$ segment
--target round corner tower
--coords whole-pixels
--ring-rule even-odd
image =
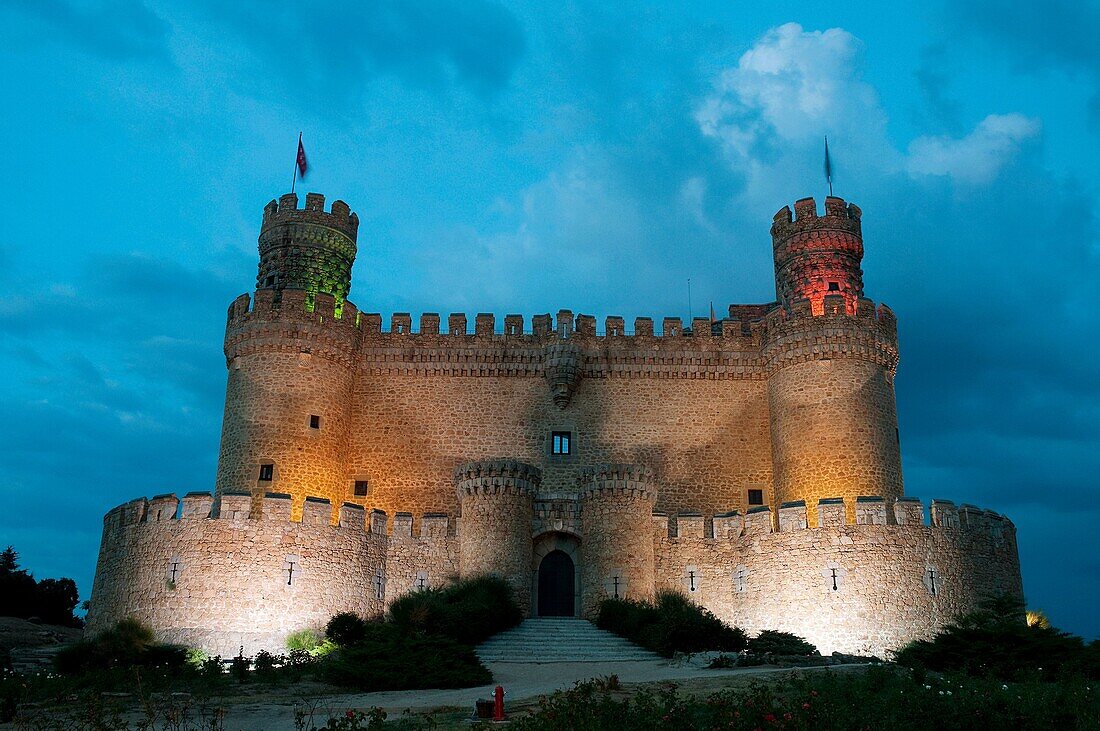
[[[896,321],[889,309],[863,297],[861,211],[857,206],[831,196],[825,199],[825,215],[818,216],[813,198],[796,201],[793,215],[787,206],[774,216],[772,229],[778,309],[767,319],[765,342],[776,508],[787,502],[805,501],[812,524],[816,524],[816,510],[819,499],[842,497],[848,506],[847,522],[853,522],[856,497],[877,496],[891,503],[903,494],[897,415],[893,379],[898,359]]]
[[[296,514],[307,496],[325,497],[338,506],[349,494],[345,450],[349,427],[355,355],[359,334],[356,309],[347,300],[356,248],[358,218],[343,201],[335,201],[326,212],[324,195],[309,193],[302,210],[294,193],[266,205],[259,240],[259,268],[254,298],[242,294],[229,308],[224,350],[229,371],[216,488],[217,496],[227,492],[248,492],[257,498],[268,492],[290,494]]]
[[[809,300],[814,315],[823,314],[825,296],[840,295],[849,314],[855,314],[857,300],[863,296],[862,271],[860,267],[863,254],[860,207],[830,195],[825,200],[825,216],[818,216],[814,198],[805,198],[795,202],[793,219],[790,207],[784,207],[773,217],[772,232],[777,299],[784,308],[801,299]]]

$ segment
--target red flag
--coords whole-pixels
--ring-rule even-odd
[[[308,169],[308,164],[301,137],[300,135],[296,161],[297,170],[300,178],[304,179]]]

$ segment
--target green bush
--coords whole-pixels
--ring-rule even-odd
[[[663,656],[670,657],[676,653],[690,653],[714,650],[736,652],[745,648],[747,639],[745,633],[738,628],[728,626],[708,610],[693,603],[681,594],[674,592],[661,592],[653,603],[642,601],[611,599],[601,602],[596,623],[598,627],[618,634]]]
[[[464,580],[444,588],[424,590],[406,595],[391,603],[389,619],[392,624],[407,632],[439,634],[467,645],[476,645],[493,635],[517,625],[522,621],[523,615],[515,599],[513,590],[507,582],[497,577],[486,576]]]
[[[187,669],[188,651],[185,647],[154,642],[153,632],[136,619],[124,619],[111,628],[89,639],[80,641],[61,650],[55,658],[55,668],[62,674],[71,675],[105,669],[135,667],[178,669]]]
[[[471,648],[441,636],[407,632],[392,624],[374,624],[369,626],[363,640],[353,646],[341,647],[321,660],[321,675],[327,681],[367,692],[389,690],[436,688],[460,688],[488,684],[492,679],[491,674],[481,663]]]
[[[748,640],[747,649],[751,653],[761,655],[804,656],[818,655],[819,653],[816,647],[801,637],[790,633],[773,630],[764,630],[756,637]]]
[[[325,636],[337,645],[347,646],[356,644],[364,639],[366,635],[366,621],[355,614],[350,612],[345,612],[333,616],[326,625]]]
[[[317,649],[324,641],[324,637],[318,630],[311,628],[307,628],[292,633],[287,636],[285,643],[288,650],[304,652],[310,653]]]
[[[1038,675],[1048,679],[1076,676],[1100,679],[1100,646],[1096,641],[1086,646],[1082,639],[1049,626],[1027,624],[1022,602],[1012,595],[1002,595],[982,600],[977,610],[958,618],[939,632],[933,639],[913,642],[898,651],[895,659],[897,663],[916,669],[938,671],[960,671],[969,675],[1010,680],[1021,679]]]

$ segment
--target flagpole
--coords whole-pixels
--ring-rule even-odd
[[[295,150],[295,158],[294,169],[292,177],[292,182],[291,193],[294,193],[296,181],[298,176],[298,150],[301,149],[302,139],[302,133],[300,130],[298,145]]]
[[[825,154],[825,173],[829,189],[829,196],[832,198],[833,194],[832,173],[831,164],[828,147],[827,134],[824,138]]]

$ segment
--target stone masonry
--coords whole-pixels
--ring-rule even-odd
[[[908,640],[927,635],[990,591],[1022,592],[1013,525],[1001,515],[935,500],[929,521],[921,503],[904,495],[893,383],[899,359],[894,313],[863,296],[861,209],[838,198],[826,198],[822,216],[811,198],[781,209],[772,222],[777,302],[730,306],[727,318],[661,319],[596,318],[566,310],[534,317],[422,313],[419,317],[363,313],[349,299],[359,220],[346,204],[309,193],[301,210],[293,193],[267,204],[261,228],[257,289],[230,304],[224,345],[229,379],[215,492],[134,500],[107,513],[88,622],[93,633],[126,616],[139,616],[162,637],[221,652],[281,648],[288,632],[321,624],[339,610],[377,616],[397,596],[490,572],[509,579],[526,611],[536,616],[549,592],[574,585],[576,610],[590,617],[604,596],[650,599],[660,590],[678,590],[748,631],[775,628],[803,634],[823,650],[887,654]]]

